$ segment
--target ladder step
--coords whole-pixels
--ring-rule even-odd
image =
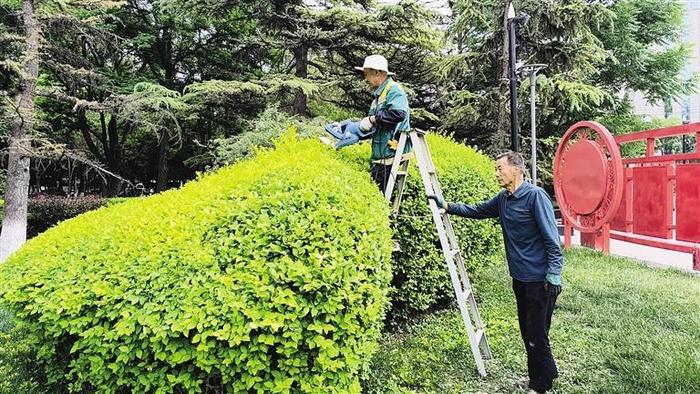
[[[466,289],[468,290],[463,290],[462,293],[463,297],[465,301],[468,301],[470,296],[472,296],[472,292],[471,289]]]
[[[397,171],[397,175],[404,176],[406,176],[408,172],[406,171]]]
[[[475,332],[475,338],[477,343],[480,343],[484,337],[484,331],[481,329],[477,329]]]

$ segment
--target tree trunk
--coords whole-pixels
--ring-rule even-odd
[[[109,121],[105,122],[105,115],[101,113],[101,120],[102,134],[105,136],[104,151],[107,169],[115,174],[119,174],[121,170],[121,142],[119,138],[117,127],[118,112],[114,111],[110,115]],[[120,179],[107,175],[107,180],[103,182],[103,187],[102,192],[104,197],[113,197],[119,194],[122,183]]]
[[[169,145],[169,136],[166,131],[162,131],[159,141],[159,156],[156,188],[156,192],[160,192],[166,190],[168,182],[168,160],[167,156]]]
[[[11,126],[8,144],[9,148],[4,213],[0,238],[0,262],[6,260],[9,255],[21,247],[26,240],[28,191],[30,179],[30,158],[24,154],[30,145],[29,136],[33,126],[34,114],[34,98],[39,65],[40,27],[35,15],[33,0],[24,0],[22,4],[23,20],[25,30],[26,56],[23,80],[14,101],[18,114],[13,121]]]
[[[296,69],[295,75],[300,78],[306,78],[308,75],[308,47],[302,46],[294,50]],[[293,108],[293,114],[307,115],[308,113],[307,98],[301,87],[296,93]]]
[[[171,18],[163,23],[163,31],[159,45],[160,63],[165,72],[163,84],[169,89],[174,90],[179,90],[176,80],[176,66],[173,57],[173,36],[174,22]],[[170,145],[170,134],[164,130],[161,130],[160,137],[158,141],[158,162],[155,192],[160,192],[168,189],[168,153]]]
[[[102,186],[102,196],[106,198],[114,197],[118,195],[122,184],[121,180],[108,175],[104,181],[103,179]]]

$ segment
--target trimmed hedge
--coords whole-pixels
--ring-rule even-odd
[[[431,214],[428,208],[422,181],[414,159],[411,165],[398,219],[393,225],[395,239],[400,243],[401,251],[393,254],[393,278],[390,296],[392,302],[389,323],[400,323],[418,314],[443,305],[454,299],[454,293]],[[499,188],[494,175],[494,162],[483,154],[441,135],[429,134],[427,140],[445,197],[449,201],[458,201],[471,204],[489,199],[498,192]],[[496,220],[470,220],[453,216],[451,221],[455,230],[471,278],[478,295],[479,289],[478,277],[486,266],[502,263],[503,244],[500,228]],[[344,149],[341,153],[347,159],[366,169],[369,150],[367,144]]]
[[[45,368],[49,384],[76,392],[233,392],[286,392],[331,393],[360,392],[358,374],[367,365],[380,333],[390,279],[391,233],[388,220],[388,208],[367,175],[338,160],[330,148],[313,141],[299,141],[289,132],[275,150],[261,152],[254,161],[245,161],[188,184],[181,189],[88,212],[64,222],[28,242],[0,268],[0,297],[28,332],[27,342]]]

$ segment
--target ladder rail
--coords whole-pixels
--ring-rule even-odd
[[[397,181],[398,173],[398,169],[401,164],[401,158],[408,140],[408,136],[406,132],[402,132],[399,139],[396,151],[392,165],[389,177],[387,184],[385,188],[385,199],[389,202],[391,202],[391,198],[393,193],[394,187]],[[398,156],[400,160],[395,160]],[[403,185],[401,185],[401,190],[403,190]]]
[[[468,275],[456,236],[455,232],[448,214],[446,212],[442,217],[449,243],[456,252],[453,256],[453,260],[458,270],[460,282],[464,291],[469,293],[469,297],[471,318],[475,325],[478,332],[484,333],[483,323],[474,296],[473,288]],[[442,191],[432,157],[430,154],[424,132],[420,131],[416,133],[416,137],[419,141],[414,144],[421,146],[423,150],[422,155],[423,160],[427,168],[433,188],[433,194],[443,197]],[[492,357],[486,335],[481,335],[479,343],[485,359],[489,359]]]
[[[492,357],[485,335],[472,288],[467,275],[453,228],[447,216],[443,217],[434,200],[428,202],[437,231],[457,301],[469,339],[470,345],[477,369],[481,377],[486,375],[483,359]],[[425,133],[421,131],[411,131],[409,135],[412,141],[426,194],[436,194],[442,197],[442,191],[438,182],[435,169],[425,139]],[[470,309],[466,306],[468,301]]]

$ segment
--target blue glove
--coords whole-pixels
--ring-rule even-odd
[[[546,275],[546,281],[553,285],[560,286],[562,285],[561,278],[562,277],[558,274],[548,273]]]
[[[431,199],[435,201],[439,209],[447,209],[447,205],[444,199],[443,198],[436,195],[428,195],[426,196],[428,200],[432,200]]]
[[[547,273],[546,275],[545,282],[544,286],[547,293],[552,296],[557,296],[561,293],[562,289],[562,283],[560,274]]]

